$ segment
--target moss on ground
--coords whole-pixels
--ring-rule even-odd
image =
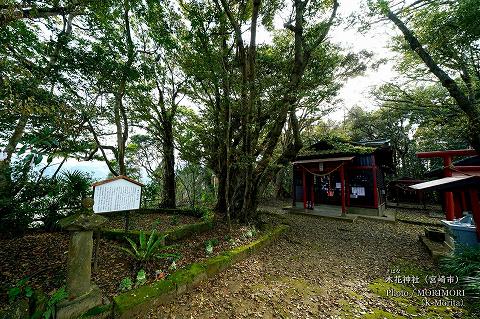
[[[222,254],[217,256],[210,258],[203,262],[203,263],[206,267],[206,272],[208,277],[212,277],[213,276],[217,273],[225,269],[233,263],[232,259],[229,255],[225,254]]]
[[[281,277],[277,280],[284,283],[285,283],[289,286],[288,290],[290,293],[297,292],[304,296],[311,295],[320,295],[324,293],[326,289],[324,289],[318,285],[309,282],[301,278]]]
[[[391,268],[396,270],[398,275],[403,276],[416,276],[420,278],[420,284],[399,284],[392,282],[386,282],[384,278],[380,278],[375,280],[368,285],[369,290],[379,298],[390,300],[390,307],[396,312],[390,312],[377,308],[359,311],[354,300],[361,300],[363,297],[350,290],[346,290],[346,293],[350,298],[339,301],[340,309],[339,314],[341,318],[345,318],[358,317],[358,315],[363,313],[362,319],[385,319],[394,319],[415,317],[436,319],[437,318],[457,318],[460,314],[463,319],[465,312],[458,307],[438,306],[430,306],[425,303],[425,297],[419,296],[416,289],[433,288],[424,282],[425,276],[432,275],[431,271],[422,268],[408,261],[400,261],[393,264]],[[402,294],[392,295],[392,291],[403,292]]]
[[[171,243],[190,236],[197,233],[201,233],[206,231],[212,228],[212,223],[209,221],[205,221],[203,222],[179,226],[164,233],[167,237],[165,239],[167,243]]]
[[[127,310],[145,303],[148,299],[164,297],[167,298],[175,291],[175,285],[172,281],[168,280],[164,280],[158,281],[150,285],[146,285],[126,293],[124,293],[114,297],[115,312],[120,314]]]
[[[387,298],[391,298],[398,301],[406,301],[405,297],[395,297],[389,296],[389,291],[395,290],[396,291],[402,291],[406,292],[410,296],[414,296],[414,292],[412,288],[399,284],[392,283],[388,282],[384,282],[386,281],[382,279],[378,279],[368,285],[368,288],[374,293],[382,297]]]
[[[363,298],[363,296],[359,295],[359,294],[352,290],[348,290],[346,291],[347,295],[348,295],[353,299],[362,300]]]
[[[193,263],[187,267],[179,270],[169,276],[168,279],[170,281],[174,284],[177,290],[181,287],[189,286],[193,284],[204,274],[205,280],[207,276],[206,271],[207,268],[205,264],[199,263]]]
[[[367,319],[402,319],[407,317],[393,314],[382,310],[380,309],[373,309],[372,313],[365,314],[362,318]]]
[[[93,308],[92,308],[85,313],[79,318],[84,319],[85,319],[93,317],[113,311],[112,310],[113,305],[112,304],[108,304],[106,305],[97,306]]]
[[[134,311],[138,308],[148,307],[148,301],[154,299],[169,299],[178,293],[183,293],[188,286],[193,286],[200,281],[224,269],[236,261],[247,256],[246,252],[252,252],[264,246],[288,228],[288,226],[282,225],[269,232],[256,241],[244,246],[238,247],[230,251],[215,257],[210,258],[200,263],[194,263],[170,275],[167,279],[153,283],[119,295],[114,298],[114,307],[115,315],[125,315],[130,310]]]
[[[461,309],[457,307],[439,306],[428,306],[425,302],[425,297],[420,296],[416,291],[418,289],[429,288],[433,288],[423,281],[425,277],[432,274],[429,270],[421,268],[410,262],[402,260],[395,263],[392,268],[397,270],[399,276],[417,276],[420,280],[419,284],[398,284],[386,281],[382,279],[378,279],[368,285],[368,289],[380,297],[395,302],[395,307],[401,313],[414,316],[420,316],[423,318],[452,318],[452,313],[462,313]],[[400,296],[392,296],[392,291],[401,292],[405,292]],[[374,316],[364,318],[378,318]]]

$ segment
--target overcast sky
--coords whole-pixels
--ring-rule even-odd
[[[380,24],[374,24],[370,30],[365,34],[360,33],[354,28],[348,28],[344,25],[336,26],[331,33],[330,39],[346,48],[351,48],[355,52],[366,50],[373,52],[376,59],[383,58],[387,58],[392,61],[394,55],[387,47],[394,31],[390,25]],[[368,70],[365,75],[348,80],[342,89],[339,96],[343,101],[342,105],[347,110],[356,105],[370,110],[375,108],[375,102],[369,93],[372,88],[383,83],[391,80],[397,75],[393,68],[393,62],[389,62],[382,65],[376,70]],[[346,17],[355,12],[359,12],[361,2],[365,2],[365,0],[340,0],[339,13],[341,17]],[[344,110],[340,109],[330,114],[329,117],[336,120],[342,120]]]

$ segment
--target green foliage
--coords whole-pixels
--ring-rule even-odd
[[[158,182],[157,179],[161,178],[157,175],[158,170],[155,170],[154,175],[156,175],[149,178],[154,178],[142,188],[142,196],[143,202],[142,207],[147,208],[157,208],[160,206],[161,200],[161,186]]]
[[[130,248],[118,247],[133,257],[138,261],[142,263],[148,262],[157,257],[157,252],[164,247],[162,247],[162,243],[165,237],[166,236],[158,237],[155,229],[153,229],[147,240],[145,233],[141,230],[139,236],[138,244],[126,236],[125,239],[130,243]]]
[[[207,240],[204,242],[205,250],[208,255],[213,253],[213,250],[214,246],[218,245],[218,239],[214,238],[215,239],[211,239]]]
[[[21,234],[30,227],[42,227],[47,230],[53,230],[57,228],[56,222],[62,218],[76,212],[80,209],[82,198],[92,195],[91,184],[94,182],[90,175],[79,171],[67,172],[61,174],[55,178],[47,177],[39,177],[37,173],[28,174],[28,178],[24,177],[24,171],[21,163],[16,163],[12,168],[12,185],[18,192],[11,202],[5,206],[9,208],[6,213],[0,216],[0,227],[6,233]]]
[[[476,297],[480,296],[480,271],[479,271],[474,275],[476,276],[471,276],[465,277],[462,283],[464,284],[466,290],[471,294],[476,296]]]
[[[122,291],[126,291],[131,290],[133,286],[133,282],[130,277],[126,277],[122,279],[119,285],[119,290]]]
[[[480,247],[478,246],[471,247],[465,246],[455,250],[453,255],[445,257],[440,260],[440,265],[443,270],[453,275],[458,276],[460,282],[468,293],[476,297],[480,296]]]
[[[168,268],[170,271],[174,271],[178,269],[177,268],[176,262],[174,259]]]
[[[191,211],[192,215],[196,217],[200,217],[201,218],[207,214],[208,214],[208,208],[201,206],[196,206],[191,209]]]
[[[8,290],[7,295],[8,295],[9,303],[13,303],[15,301],[19,298],[25,298],[29,300],[29,303],[33,305],[30,310],[31,314],[31,318],[39,318],[41,317],[45,319],[55,318],[55,308],[56,304],[62,301],[68,297],[65,286],[55,291],[48,299],[49,300],[42,299],[36,291],[34,295],[33,289],[27,285],[30,277],[26,277],[17,282],[15,286]]]
[[[171,216],[170,224],[173,226],[175,226],[179,224],[180,222],[180,218],[178,214],[176,214]]]
[[[55,318],[56,308],[55,308],[58,303],[64,300],[68,297],[68,294],[65,287],[61,287],[61,288],[55,291],[49,299],[46,304],[46,306],[45,310],[43,314],[43,318],[46,319]]]
[[[14,302],[17,298],[21,297],[25,297],[29,298],[32,296],[33,292],[32,288],[29,286],[27,284],[30,278],[28,277],[24,277],[24,278],[20,280],[16,283],[14,287],[10,288],[7,293],[9,302],[10,303]]]
[[[136,287],[144,285],[146,283],[147,279],[146,273],[144,269],[140,269],[137,273],[136,280]]]
[[[405,29],[395,37],[391,48],[400,55],[396,68],[403,77],[382,87],[378,96],[384,106],[396,110],[400,109],[410,116],[411,123],[419,125],[415,137],[422,141],[419,149],[433,149],[437,150],[463,148],[469,145],[480,148],[480,130],[477,120],[479,116],[478,103],[480,77],[478,71],[480,59],[478,52],[478,42],[480,38],[478,23],[472,23],[473,16],[480,14],[477,0],[464,0],[448,2],[437,0],[423,2],[419,5],[407,4],[403,6],[399,2],[383,0],[373,1],[372,12],[390,18],[393,26],[394,18],[389,12],[393,12],[426,51],[429,58],[421,57],[412,38],[405,35]]]
[[[196,206],[200,206],[212,204],[216,197],[214,186],[212,182],[213,173],[212,170],[202,165],[187,163],[185,166],[177,169],[177,197],[179,204],[187,204],[190,208],[198,213],[197,217],[201,217],[201,211],[205,208],[200,208],[199,212]],[[196,147],[198,148],[198,142]]]
[[[477,276],[480,271],[480,246],[471,247],[467,246],[456,250],[452,256],[445,257],[440,260],[440,264],[443,270],[453,275],[459,276],[460,278],[465,277],[472,277]]]
[[[253,226],[252,226],[248,228],[243,235],[246,238],[251,238],[256,236],[257,235],[257,231],[255,227]]]

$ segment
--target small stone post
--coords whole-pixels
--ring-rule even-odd
[[[92,209],[94,201],[90,198],[85,198],[82,202],[82,212],[65,218],[59,221],[59,225],[63,229],[71,232],[71,236],[68,253],[66,288],[68,293],[68,300],[59,303],[57,306],[56,319],[62,319],[76,318],[88,310],[102,303],[101,293],[98,287],[91,283],[91,265],[93,245],[93,231],[97,229],[106,222],[106,218],[94,214]]]

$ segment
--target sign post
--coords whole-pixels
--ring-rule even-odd
[[[94,204],[93,209],[95,213],[102,213],[131,210],[140,208],[142,184],[125,176],[120,176],[109,179],[93,184],[94,194]]]
[[[95,183],[92,185],[94,190],[94,202],[93,211],[97,214],[121,211],[125,211],[125,232],[127,232],[129,227],[129,214],[130,210],[140,209],[142,188],[143,184],[125,176],[121,175],[116,177]]]

